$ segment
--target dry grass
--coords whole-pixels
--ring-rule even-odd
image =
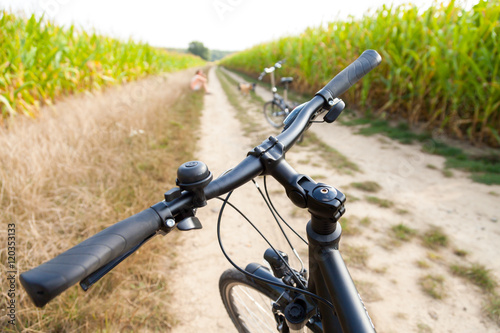
[[[433,275],[429,274],[429,275],[424,276],[419,279],[419,283],[423,291],[430,296],[435,299],[441,299],[446,296],[445,288],[444,283],[445,280],[443,276],[439,275]]]
[[[391,201],[387,199],[383,199],[375,196],[366,196],[365,199],[370,203],[378,206],[384,208],[389,208],[394,206],[394,203]]]
[[[489,317],[493,320],[500,326],[500,297],[496,294],[494,293],[488,297],[488,301],[484,307],[484,309]]]
[[[369,256],[367,247],[363,246],[355,246],[347,244],[343,244],[340,250],[347,266],[350,267],[363,268],[367,267]]]
[[[408,241],[415,235],[417,231],[401,223],[400,224],[391,226],[392,236],[399,240],[404,241]]]
[[[493,277],[490,269],[485,268],[482,264],[473,263],[469,265],[454,264],[450,266],[452,273],[456,275],[464,278],[468,280],[479,287],[485,292],[493,292],[498,284]]]
[[[354,220],[357,219],[353,216],[344,216],[340,219],[340,223],[342,227],[342,235],[344,236],[355,235],[359,235],[362,231],[355,225]]]
[[[110,225],[146,208],[162,199],[162,193],[173,185],[177,166],[191,157],[196,140],[189,139],[198,125],[199,111],[202,106],[202,95],[190,93],[186,87],[192,72],[172,75],[168,79],[157,77],[126,85],[95,96],[81,96],[59,103],[53,112],[44,112],[44,116],[36,122],[18,122],[7,132],[0,132],[0,218],[3,224],[16,222],[17,240],[17,265],[20,273],[42,263]],[[169,263],[174,254],[165,254],[166,242],[176,241],[175,236],[168,239],[158,237],[147,244],[84,294],[76,285],[62,294],[42,309],[35,308],[19,285],[17,293],[17,330],[62,332],[89,331],[167,331],[174,321],[168,311],[169,290],[165,282]],[[0,262],[6,262],[6,228],[0,230]],[[5,277],[5,265],[1,265],[0,274]]]
[[[430,264],[427,261],[423,260],[419,260],[415,262],[417,266],[418,267],[422,269],[426,269],[430,268]]]
[[[360,172],[359,166],[358,166],[344,155],[339,152],[335,149],[329,146],[320,140],[315,134],[311,132],[307,132],[302,142],[298,143],[299,146],[306,147],[311,147],[311,149],[325,161],[319,166],[329,168],[345,174],[352,174],[355,172]]]
[[[368,302],[375,302],[383,300],[383,298],[378,291],[375,283],[368,281],[356,280],[354,281],[359,293],[362,297],[363,301]]]
[[[250,102],[241,98],[241,94],[236,90],[237,82],[225,71],[219,67],[216,70],[216,75],[219,80],[228,100],[237,112],[236,117],[240,122],[243,129],[244,135],[251,138],[253,143],[252,147],[260,144],[268,133],[268,127],[262,127],[258,122],[256,116],[257,114],[259,118],[262,117],[261,110],[261,105],[259,105],[254,101]]]
[[[363,182],[355,182],[351,183],[351,186],[357,189],[367,192],[372,192],[372,193],[380,191],[380,190],[382,187],[377,183],[373,181],[365,181]]]
[[[449,242],[448,237],[444,232],[441,227],[435,226],[431,226],[422,236],[422,241],[424,246],[435,250],[442,247],[447,247]]]

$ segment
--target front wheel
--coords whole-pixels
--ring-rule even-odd
[[[270,102],[265,103],[263,109],[266,119],[272,126],[276,128],[280,128],[284,125],[283,122],[286,116],[287,116],[287,112],[279,105],[277,104],[273,101],[268,101]]]
[[[275,300],[272,294],[261,287],[246,277],[246,275],[235,269],[228,269],[220,276],[219,287],[223,303],[230,317],[237,329],[239,333],[256,332],[278,332],[277,326],[278,324],[272,310],[272,306]]]

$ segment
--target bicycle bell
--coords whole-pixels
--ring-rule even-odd
[[[211,181],[213,177],[206,164],[200,161],[191,161],[183,164],[178,168],[176,183],[181,190],[185,190],[194,194],[193,204],[197,207],[201,207],[206,206],[207,202],[205,196],[204,189]]]

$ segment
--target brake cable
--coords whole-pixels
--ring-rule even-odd
[[[255,226],[238,208],[228,201],[230,196],[232,195],[233,191],[230,191],[224,200],[222,197],[215,197],[223,202],[219,214],[217,222],[217,236],[218,242],[222,252],[225,257],[233,267],[245,275],[252,278],[281,288],[290,290],[308,296],[321,302],[327,306],[333,311],[336,311],[332,303],[324,298],[306,290],[294,287],[282,283],[278,283],[260,277],[254,274],[248,272],[243,269],[233,262],[225,250],[222,242],[220,229],[222,220],[222,215],[226,205],[227,204],[238,212],[264,239],[269,245],[278,255],[282,260],[286,263],[279,253],[274,248],[261,232]],[[289,269],[291,268],[287,265]]]
[[[281,224],[276,215],[281,219],[290,230],[304,242],[308,245],[307,241],[296,232],[282,217],[271,202],[271,200],[267,188],[266,180],[266,176],[264,176],[264,185],[266,196],[266,198],[257,183],[254,179],[252,180],[258,190],[273,216],[284,237],[288,243],[291,249],[295,256],[301,264],[301,272],[302,274],[305,270],[304,264],[296,250],[290,241]]]

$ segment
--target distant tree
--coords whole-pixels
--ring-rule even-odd
[[[230,51],[214,50],[210,50],[211,61],[214,61],[219,60],[226,56],[227,55],[234,53],[234,51]]]
[[[210,50],[206,47],[205,47],[203,43],[198,41],[194,41],[190,43],[188,48],[188,52],[201,57],[202,59],[206,60],[210,60]]]

